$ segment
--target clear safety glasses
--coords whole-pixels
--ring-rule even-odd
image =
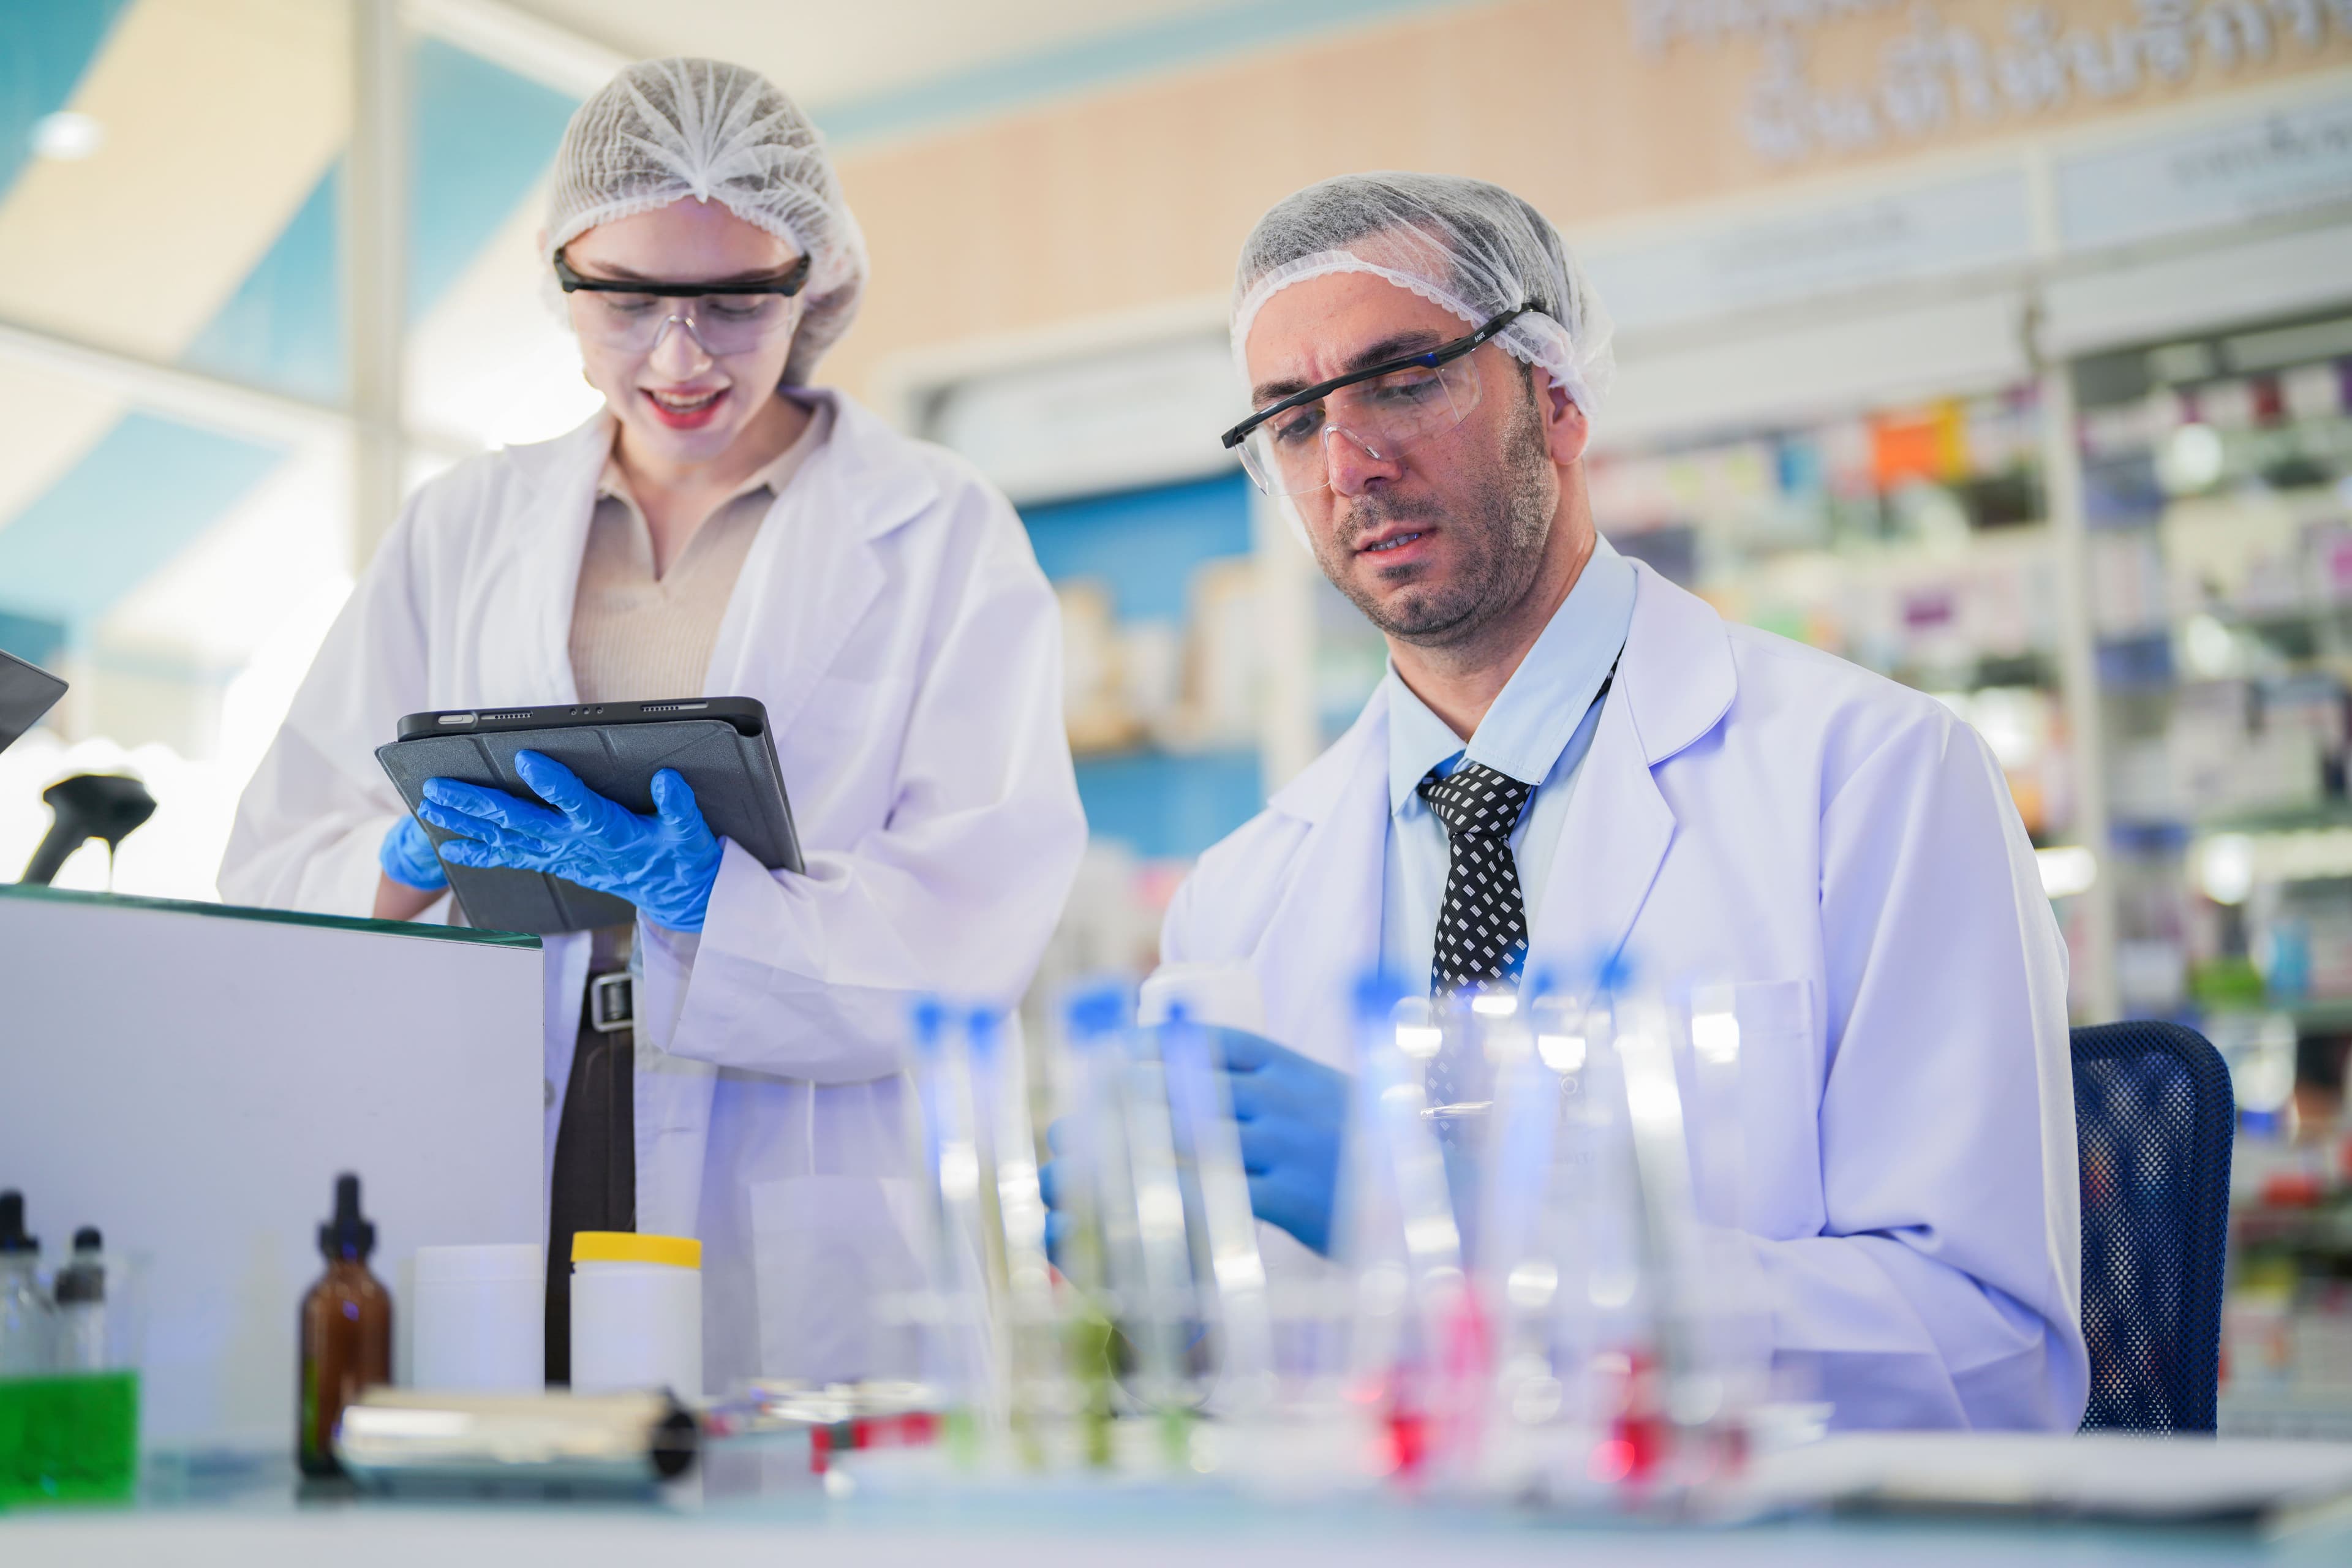
[[[804,255],[786,272],[769,278],[714,283],[667,283],[649,280],[590,278],[576,273],[560,250],[552,260],[557,279],[569,301],[573,326],[584,336],[612,349],[650,354],[673,323],[682,328],[712,357],[749,353],[791,325],[795,317],[793,300],[809,279],[813,258]]]
[[[1238,448],[1244,468],[1262,490],[1283,497],[1311,492],[1329,484],[1328,442],[1341,435],[1381,461],[1417,442],[1453,430],[1477,406],[1481,378],[1465,358],[1533,306],[1526,302],[1489,320],[1471,334],[1429,351],[1390,360],[1313,385],[1276,401],[1223,434],[1222,443],[1227,449]]]

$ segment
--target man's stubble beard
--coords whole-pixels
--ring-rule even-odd
[[[1558,499],[1549,456],[1532,399],[1522,402],[1498,463],[1480,480],[1463,515],[1455,515],[1433,501],[1396,504],[1380,491],[1356,501],[1316,552],[1324,574],[1383,635],[1417,646],[1438,647],[1469,640],[1519,603],[1538,574]],[[1456,570],[1440,588],[1412,587],[1385,603],[1344,572],[1358,558],[1350,542],[1391,522],[1410,523],[1417,520],[1435,521],[1456,538]]]

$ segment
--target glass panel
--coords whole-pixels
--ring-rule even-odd
[[[12,71],[0,131],[30,122],[31,133],[0,153],[0,317],[106,347],[330,402],[341,394],[342,351],[336,301],[335,170],[350,129],[346,6],[301,0],[55,0],[10,21],[9,50],[26,47],[36,67],[21,79]]]
[[[0,879],[16,877],[51,820],[39,791],[60,775],[129,769],[141,774],[160,807],[124,844],[113,867],[95,844],[66,865],[59,885],[139,892],[208,900],[237,793],[274,732],[289,697],[348,587],[349,464],[335,439],[210,415],[201,403],[161,411],[44,364],[0,360],[0,415],[12,460],[0,468],[0,646],[56,668],[74,685],[47,724],[0,756]],[[55,0],[12,15],[0,83],[0,316],[32,328],[323,405],[342,401],[345,363],[340,299],[339,172],[350,129],[348,6],[304,0]]]
[[[251,921],[258,922],[370,931],[384,934],[495,946],[536,949],[542,945],[539,936],[436,924],[417,924],[226,905],[214,902],[112,896],[61,889],[0,884],[0,897],[76,903],[99,902],[205,917]]]
[[[407,417],[414,427],[452,449],[545,439],[572,428],[602,405],[582,378],[579,359],[536,248],[553,156],[575,102],[563,95],[441,40],[427,38],[415,44],[411,71],[415,124],[409,275],[411,328],[406,365]]]
[[[17,877],[51,821],[39,792],[64,775],[131,770],[160,803],[155,816],[124,841],[110,868],[102,846],[89,845],[58,873],[60,886],[208,900],[239,791],[271,739],[319,642],[348,594],[349,464],[339,444],[293,444],[191,423],[105,397],[114,417],[99,440],[0,525],[0,646],[57,669],[73,687],[46,723],[0,755],[0,881]],[[0,423],[35,401],[84,391],[50,374],[32,379],[0,363]]]

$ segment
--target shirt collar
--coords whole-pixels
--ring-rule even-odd
[[[1390,790],[1392,814],[1417,799],[1417,785],[1431,771],[1466,758],[1528,784],[1540,784],[1548,778],[1613,667],[1630,629],[1635,590],[1635,572],[1604,538],[1596,534],[1593,552],[1569,595],[1492,704],[1466,747],[1390,666],[1387,675]]]

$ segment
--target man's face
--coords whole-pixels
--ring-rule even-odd
[[[1531,382],[1501,347],[1489,342],[1460,363],[1478,378],[1479,399],[1459,426],[1377,458],[1341,430],[1326,436],[1328,486],[1292,497],[1322,571],[1381,631],[1402,641],[1439,647],[1467,639],[1520,602],[1536,578],[1560,493],[1553,446],[1538,398],[1549,395],[1549,380],[1538,372]],[[1282,289],[1266,301],[1252,325],[1245,351],[1254,406],[1371,363],[1440,346],[1474,330],[1457,316],[1377,277],[1351,273],[1326,276]]]

